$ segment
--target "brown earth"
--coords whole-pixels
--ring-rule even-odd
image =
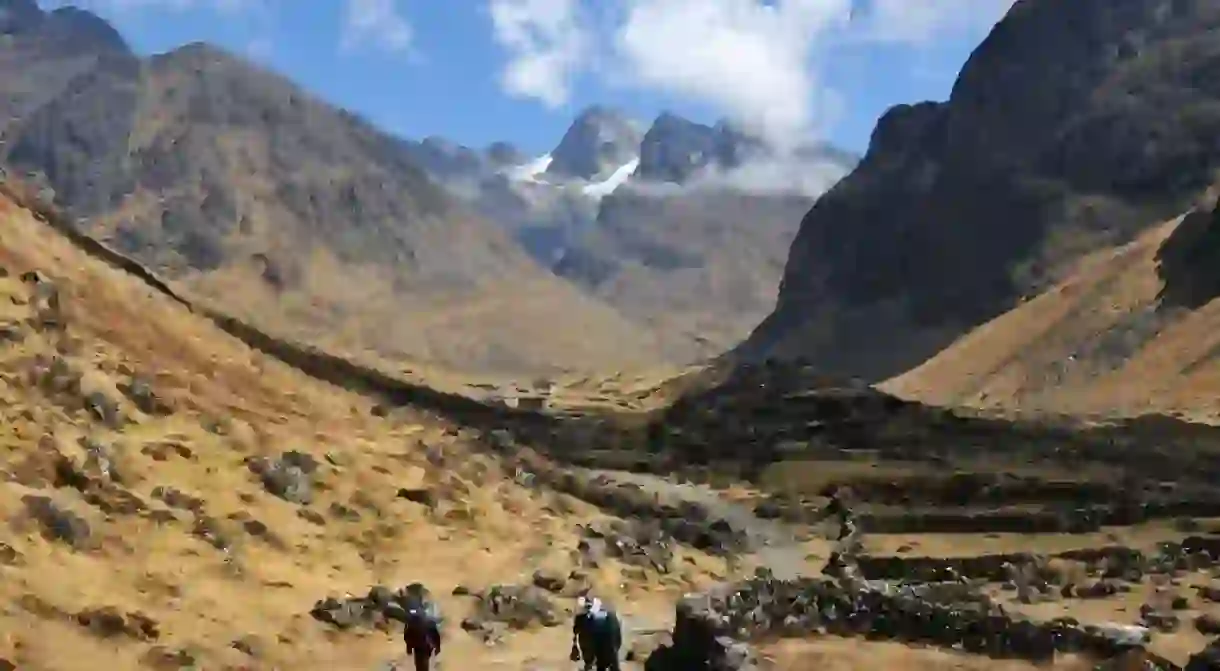
[[[1102,250],[1082,259],[1063,281],[966,335],[922,365],[881,385],[882,389],[901,396],[935,404],[969,406],[995,410],[1106,416],[1167,412],[1204,422],[1220,421],[1220,369],[1215,353],[1220,352],[1220,304],[1212,300],[1211,278],[1216,274],[1210,237],[1216,235],[1215,210],[1209,206],[1154,227],[1129,244]]]
[[[0,510],[13,531],[0,550],[5,608],[0,610],[0,656],[26,669],[135,668],[192,659],[203,668],[373,668],[399,656],[401,649],[394,631],[336,632],[306,614],[317,598],[420,580],[432,587],[455,622],[471,609],[470,599],[448,595],[453,587],[522,582],[538,566],[571,569],[577,524],[607,514],[544,486],[524,486],[504,472],[510,466],[471,431],[439,418],[443,404],[389,409],[370,398],[328,385],[247,346],[136,277],[99,261],[45,223],[6,203],[0,215],[0,318],[3,407],[0,467],[10,486],[0,492]],[[589,580],[634,621],[666,626],[678,595],[730,574],[727,564],[691,550],[680,550],[679,572],[665,576],[607,561]],[[943,652],[827,638],[764,647],[780,669],[804,669],[810,661],[849,669],[869,658],[930,669],[1027,668]],[[560,628],[523,631],[492,648],[452,626],[445,664],[460,668],[565,669],[568,634]],[[271,494],[247,466],[252,458],[281,456],[291,449],[310,455],[317,464],[311,501],[296,504]],[[818,570],[825,542],[807,549],[779,545],[746,560],[743,569],[796,555],[806,571]],[[929,546],[951,542],[962,554],[990,551],[986,540],[958,534],[955,541],[922,534]],[[713,514],[737,519],[755,493],[739,488]],[[887,406],[872,392],[856,397],[828,396],[820,402]],[[420,504],[396,496],[400,488],[427,490],[436,502]],[[939,416],[942,429],[958,426],[945,412],[927,408],[921,422]],[[1166,637],[1178,658],[1199,641]],[[1169,536],[1158,527],[1130,538],[1132,544]],[[88,455],[101,452],[112,465],[100,474]],[[1090,546],[1103,538],[1083,534],[1053,547],[1074,541]],[[756,394],[761,386],[746,380],[737,393]],[[771,538],[770,526],[760,521],[753,534]],[[98,609],[114,609],[122,618],[100,618]],[[666,492],[705,491],[681,487],[661,487]]]
[[[538,566],[568,567],[576,540],[575,522],[604,516],[597,509],[564,496],[514,483],[497,458],[442,420],[403,408],[384,418],[373,414],[374,401],[315,380],[243,344],[135,278],[90,257],[28,213],[0,200],[0,417],[0,469],[8,483],[0,491],[0,515],[11,526],[3,545],[0,656],[23,668],[59,669],[136,668],[176,651],[206,668],[371,668],[401,653],[396,633],[338,634],[308,617],[314,601],[383,584],[428,583],[457,621],[470,606],[469,599],[448,596],[453,587],[521,582]],[[610,597],[628,600],[628,610],[668,617],[674,594],[696,585],[702,570],[691,567],[669,578],[629,578],[611,561],[590,578]],[[456,630],[446,654],[450,664],[518,668],[514,660],[567,653],[561,631],[521,635],[495,651]],[[307,453],[318,463],[311,502],[299,505],[268,493],[246,463],[291,450]],[[120,633],[86,623],[84,612],[108,607],[127,614]],[[431,490],[437,502],[430,507],[395,497],[400,487]],[[90,449],[110,462],[111,478],[90,470]],[[56,532],[42,527],[30,515],[53,509]]]

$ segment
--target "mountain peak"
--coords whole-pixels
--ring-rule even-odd
[[[0,34],[19,36],[26,35],[55,50],[77,53],[84,51],[91,52],[129,52],[129,47],[119,32],[104,19],[90,11],[70,6],[61,7],[49,12],[42,11],[35,0],[0,0]]]
[[[35,28],[41,23],[45,16],[35,0],[0,0],[0,34],[16,34],[30,31]]]
[[[587,179],[603,176],[635,159],[642,136],[638,125],[619,111],[599,105],[586,108],[577,116],[551,155],[552,160],[546,171],[549,175]]]
[[[683,182],[700,168],[717,159],[719,133],[716,128],[695,122],[665,110],[655,120],[642,139],[640,151],[640,165],[637,173],[641,178],[664,182]]]
[[[48,41],[62,41],[78,49],[83,47],[99,50],[126,52],[130,50],[126,41],[114,26],[104,19],[90,11],[71,6],[64,6],[56,9],[49,13],[43,25],[44,39]]]

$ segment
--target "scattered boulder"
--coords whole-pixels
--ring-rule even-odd
[[[552,627],[560,625],[563,621],[562,612],[546,591],[533,585],[497,585],[489,588],[478,595],[479,602],[476,614],[477,618],[484,622],[502,622],[515,631],[533,628],[537,626]]]
[[[432,508],[436,506],[437,502],[435,496],[431,490],[424,488],[400,488],[397,493],[397,497]]]
[[[332,518],[347,521],[359,521],[361,518],[360,512],[346,505],[336,502],[332,502],[328,508],[328,512]]]
[[[421,592],[425,599],[430,600],[430,594],[417,583],[396,590],[380,585],[374,585],[364,597],[348,596],[342,599],[331,597],[318,601],[310,611],[311,617],[341,629],[349,629],[359,627],[385,629],[392,621],[403,622],[406,618],[406,598],[413,592]]]
[[[27,495],[22,498],[27,515],[39,525],[42,535],[47,539],[64,543],[76,550],[91,550],[95,543],[91,528],[87,521],[72,511],[61,507],[47,496]]]
[[[119,391],[125,396],[143,413],[154,416],[164,416],[173,414],[174,408],[170,403],[157,394],[150,382],[142,378],[132,378],[131,380],[118,386]]]
[[[297,510],[297,516],[317,526],[327,526],[327,519],[320,513],[312,509],[302,507]]]
[[[1220,603],[1220,584],[1211,584],[1200,586],[1196,588],[1200,598],[1210,602]]]
[[[85,409],[95,420],[111,428],[119,428],[123,423],[124,419],[120,413],[120,409],[118,403],[100,390],[96,390],[87,393],[84,397],[83,401]]]
[[[7,543],[0,542],[0,566],[18,566],[22,564],[23,558],[20,552]]]
[[[167,486],[155,486],[151,493],[152,497],[161,501],[171,508],[183,510],[199,514],[204,511],[205,503],[202,499],[185,493],[173,487]]]
[[[135,612],[125,613],[113,607],[106,607],[82,610],[75,617],[77,623],[99,637],[106,638],[126,637],[138,640],[147,641],[157,640],[160,636],[159,626],[156,621],[143,614]]]
[[[253,635],[246,635],[234,640],[231,644],[231,647],[253,658],[259,658],[263,656],[266,648],[265,642],[257,636]]]
[[[169,648],[161,645],[157,645],[150,648],[142,657],[142,662],[148,667],[157,671],[178,671],[198,668],[199,660],[198,655],[189,650]]]
[[[9,322],[0,323],[0,344],[17,344],[21,342],[26,338],[20,324]]]
[[[1210,614],[1201,614],[1195,620],[1195,626],[1196,630],[1205,635],[1220,635],[1220,617]]]
[[[313,498],[313,484],[312,474],[317,470],[317,463],[307,455],[294,451],[284,453],[277,459],[251,458],[247,463],[251,471],[258,475],[265,489],[270,493],[289,502],[304,505],[311,503]]]
[[[229,532],[219,520],[207,515],[197,514],[193,522],[192,535],[204,541],[218,550],[226,552],[234,547],[233,535]]]
[[[563,574],[557,571],[545,569],[537,569],[533,575],[533,585],[549,592],[558,594],[563,591],[568,582],[569,576]]]
[[[671,539],[656,525],[638,521],[612,520],[582,527],[582,537],[578,550],[584,560],[595,566],[598,557],[603,555],[618,559],[625,564],[653,569],[661,573],[667,573],[673,570],[674,550]]]

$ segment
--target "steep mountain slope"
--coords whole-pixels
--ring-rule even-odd
[[[686,362],[714,356],[744,337],[764,317],[774,300],[787,249],[813,199],[800,195],[761,195],[714,188],[667,195],[643,192],[628,185],[603,201],[595,224],[570,242],[554,271],[616,308],[626,316],[655,330],[666,360]]]
[[[653,364],[651,340],[632,324],[537,265],[501,228],[485,220],[431,181],[400,142],[347,113],[318,101],[285,79],[211,47],[197,43],[145,61],[134,56],[92,15],[67,10],[20,21],[20,28],[0,48],[0,61],[14,71],[48,69],[51,88],[36,95],[22,77],[3,76],[0,86],[16,119],[4,128],[3,158],[14,170],[43,172],[62,205],[89,221],[88,230],[240,316],[333,349],[401,360],[421,359],[473,369],[546,371],[566,367],[609,367]],[[46,32],[67,32],[88,56],[67,60],[45,37]]]
[[[421,580],[435,593],[452,625],[446,644],[446,663],[461,668],[520,669],[527,659],[566,664],[567,634],[563,628],[510,633],[494,648],[456,624],[479,610],[478,600],[455,590],[527,583],[538,568],[565,578],[576,567],[579,524],[609,519],[598,509],[539,485],[521,485],[508,458],[489,449],[476,434],[411,407],[375,410],[373,400],[319,381],[228,336],[209,320],[93,255],[0,196],[0,449],[0,510],[10,531],[0,543],[0,667],[63,670],[161,668],[379,668],[402,655],[401,634],[335,628],[317,621],[309,611],[318,600]],[[580,579],[611,598],[629,599],[633,613],[667,616],[677,595],[696,586],[702,567],[718,565],[701,553],[679,549],[670,575],[604,557]],[[555,597],[533,597],[544,606]]]
[[[889,392],[934,403],[971,405],[1011,410],[1114,414],[1131,414],[1154,411],[1182,413],[1195,420],[1220,421],[1220,301],[1220,210],[1208,206],[1157,226],[1126,245],[1099,251],[1083,259],[1063,282],[969,333],[926,363],[882,385]]]
[[[1198,192],[1210,184],[1220,159],[1214,145],[1220,125],[1220,43],[1213,37],[1220,26],[1220,6],[1204,0],[1077,1],[1019,0],[965,64],[947,102],[899,106],[886,113],[876,126],[867,154],[857,169],[817,202],[804,220],[792,248],[775,310],[737,352],[745,357],[802,357],[830,372],[884,379],[919,364],[969,329],[1011,308],[1023,294],[1051,285],[1082,253],[1131,240],[1150,224],[1184,211]]]

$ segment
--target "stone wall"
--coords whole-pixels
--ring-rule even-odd
[[[778,581],[764,577],[682,599],[677,608],[672,645],[660,647],[648,660],[646,669],[673,671],[712,669],[719,671],[741,671],[757,668],[745,641],[781,636],[838,635],[952,648],[988,657],[1048,661],[1060,653],[1077,653],[1103,661],[1134,650],[1105,631],[1067,619],[1038,623],[1007,616],[987,607],[986,599],[960,583],[897,586],[889,583],[868,583],[857,591],[827,580]],[[1141,650],[1149,670],[1180,671],[1180,667]]]

